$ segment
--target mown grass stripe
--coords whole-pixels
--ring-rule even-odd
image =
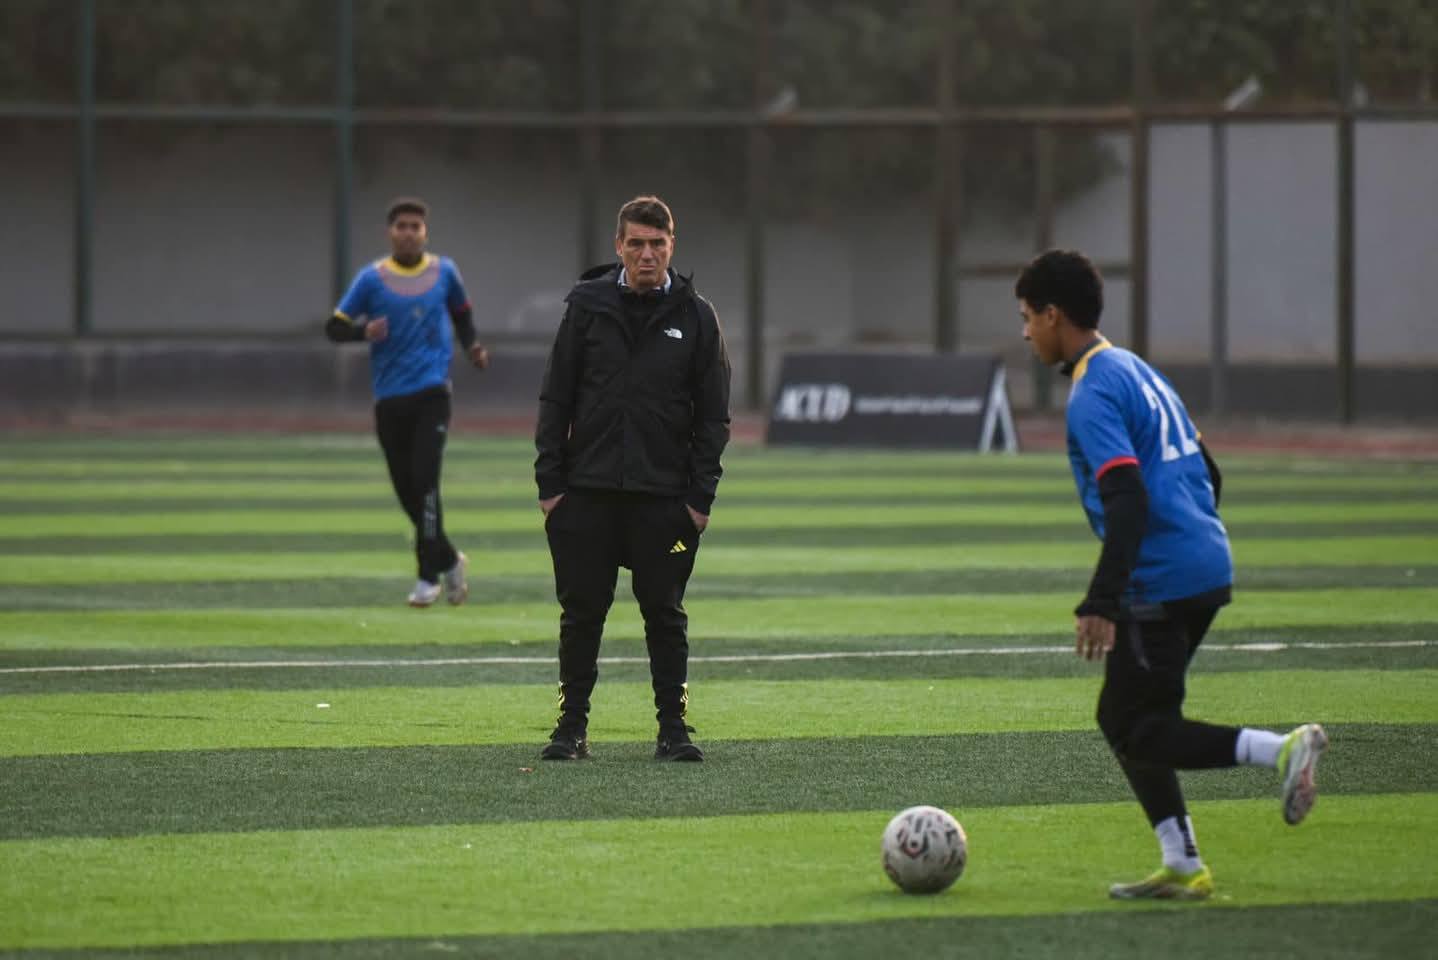
[[[9,452],[15,459],[23,459],[138,460],[194,457],[208,462],[214,460],[268,458],[366,458],[378,455],[378,444],[372,431],[366,429],[349,432],[260,433],[242,434],[220,431],[198,431],[142,432],[138,433],[17,438]],[[534,449],[530,439],[519,436],[469,437],[460,428],[447,441],[447,451],[465,457],[510,456]]]
[[[353,666],[349,659],[364,656],[366,650],[348,650],[338,663],[332,650],[261,651],[281,665],[308,654],[324,666],[312,668],[247,668],[233,663],[223,669],[147,670],[0,673],[0,695],[91,692],[112,693],[215,689],[278,690],[308,689],[322,683],[329,690],[348,690],[390,686],[475,686],[522,683],[551,684],[558,673],[552,643],[514,648],[504,664],[494,662],[493,652],[471,651],[473,664],[454,663],[455,656],[426,660],[414,649],[401,649],[404,657],[387,660],[385,649],[370,651],[383,666]],[[878,658],[874,657],[757,661],[741,658],[718,662],[702,658],[694,662],[691,673],[698,683],[726,680],[900,679],[920,673],[929,678],[1007,677],[1093,677],[1094,669],[1065,650],[1022,656],[973,652],[960,656]],[[1351,644],[1345,639],[1285,647],[1302,630],[1258,634],[1259,643],[1212,644],[1196,663],[1198,672],[1365,669],[1394,671],[1438,668],[1438,645],[1425,625],[1399,629],[1398,635],[1411,638]],[[67,659],[70,665],[123,662],[134,651],[81,651],[0,654],[0,664],[17,664],[4,670],[29,669]],[[609,644],[601,665],[607,680],[642,681],[649,677],[642,642]],[[254,657],[255,650],[208,649],[201,652],[209,659]],[[195,651],[142,651],[160,664]],[[896,645],[952,642],[939,638],[890,638]],[[835,638],[835,646],[852,645],[857,638]],[[709,643],[708,649],[725,649],[723,644]]]
[[[552,683],[558,673],[553,642],[513,645],[500,652],[491,647],[303,648],[206,648],[194,650],[68,650],[0,651],[0,694],[236,689],[267,690],[308,689],[320,683],[332,690],[390,686],[476,686],[489,684]],[[692,663],[692,676],[700,683],[726,679],[817,680],[830,678],[871,679],[986,677],[1094,677],[1093,667],[1073,656],[1070,647],[1042,637],[976,637],[963,640],[928,636],[879,638],[838,636],[761,643],[709,637]],[[1208,641],[1194,668],[1199,672],[1317,669],[1403,670],[1438,667],[1438,643],[1427,623],[1367,631],[1303,628],[1239,633]],[[649,677],[643,640],[607,641],[600,661],[606,680],[642,681]],[[820,659],[750,659],[789,652],[854,652],[963,649],[964,654],[923,657],[837,656]],[[129,669],[117,671],[15,672],[61,666],[165,664],[170,662],[215,663],[224,669]],[[1026,645],[1054,652],[1014,655],[1008,649]],[[259,659],[279,666],[247,669],[239,664]],[[323,664],[312,668],[289,668],[295,660]],[[363,659],[385,665],[368,667],[354,665]],[[739,655],[730,660],[715,660],[724,653]],[[1006,653],[979,653],[986,647]]]
[[[1117,802],[1130,798],[1129,786],[1098,732],[1094,731],[703,742],[708,754],[705,766],[679,773],[652,760],[652,743],[604,743],[590,762],[564,765],[536,762],[542,736],[530,744],[336,749],[264,749],[0,758],[0,839],[314,829],[490,822],[671,817],[902,808],[918,797],[940,797],[954,809],[1011,805]],[[1327,728],[1333,744],[1319,771],[1324,803],[1331,795],[1438,792],[1438,725],[1332,724]],[[1188,800],[1269,799],[1277,806],[1277,776],[1273,771],[1250,767],[1183,774]]]
[[[388,669],[410,665],[424,667],[530,665],[555,663],[552,656],[504,655],[426,659],[352,659],[348,658],[254,660],[230,662],[221,660],[151,661],[37,666],[0,667],[0,674],[52,673],[59,674],[241,669],[246,670],[271,669],[290,670],[317,668],[335,670],[347,667]],[[812,651],[787,653],[721,654],[689,656],[690,665],[731,664],[767,665],[784,662],[822,662],[846,660],[894,660],[927,661],[964,656],[1042,656],[1072,652],[1067,644],[1032,646],[1011,644],[992,647],[968,647],[847,651]],[[1217,653],[1269,653],[1293,650],[1381,650],[1438,647],[1438,638],[1402,640],[1378,640],[1314,644],[1273,642],[1207,643],[1205,650]],[[648,665],[651,659],[642,655],[620,656],[600,656],[599,665]]]
[[[296,484],[347,491],[357,484],[365,490],[386,488],[387,481],[379,454],[372,459],[347,463],[317,459],[289,462],[266,458],[232,463],[202,461],[81,462],[48,468],[35,464],[9,462],[0,464],[0,485],[14,485],[6,496],[28,496],[21,488],[31,489],[35,498],[48,502],[78,487],[92,498],[115,497],[148,496],[170,484],[177,491],[234,486],[225,493],[242,497],[246,486],[262,497]],[[892,484],[905,496],[991,495],[1009,492],[1019,496],[1073,496],[1073,482],[1065,464],[1017,474],[970,470],[967,465],[953,470],[909,471],[860,467],[854,474],[836,478],[784,465],[772,470],[767,464],[731,464],[721,485],[721,497],[764,495],[787,498],[827,494],[831,479],[844,481],[833,495],[883,498]],[[1333,496],[1346,499],[1367,493],[1418,493],[1430,487],[1437,474],[1354,473],[1307,476],[1280,469],[1239,475],[1229,471],[1237,486],[1224,495],[1241,498],[1291,492],[1309,497]],[[529,456],[510,462],[445,460],[446,490],[453,486],[456,494],[491,496],[499,490],[533,494],[533,476]]]
[[[0,469],[0,504],[26,500],[38,504],[65,502],[137,505],[152,500],[174,507],[186,501],[232,503],[246,497],[260,504],[289,499],[325,508],[348,499],[387,503],[392,497],[390,483],[378,456],[369,468],[316,477],[302,472],[282,479],[266,473],[247,476],[197,463],[193,470],[126,477],[123,482],[82,473],[17,478]],[[827,477],[818,485],[813,478],[781,474],[753,475],[741,470],[721,483],[723,502],[778,500],[793,502],[853,501],[891,504],[900,499],[912,506],[913,498],[928,498],[940,503],[980,498],[1000,503],[1011,498],[1044,502],[1073,498],[1073,481],[1066,472],[1022,477],[958,474],[952,476],[894,473]],[[1311,476],[1277,473],[1246,477],[1226,490],[1225,505],[1298,499],[1371,500],[1375,493],[1415,500],[1435,499],[1432,483],[1438,475],[1390,476]],[[447,502],[477,501],[503,506],[530,505],[536,493],[531,469],[497,469],[486,463],[473,470],[451,463],[444,479]]]
[[[372,433],[249,436],[205,434],[178,434],[167,437],[89,437],[45,443],[14,437],[7,444],[6,471],[17,472],[27,469],[132,468],[143,473],[150,465],[215,467],[263,462],[294,472],[314,464],[373,465],[380,455]],[[1067,466],[1062,453],[1026,453],[1020,457],[978,455],[965,452],[770,448],[734,441],[725,452],[729,468],[763,474],[815,473],[824,476],[867,474],[997,475],[1008,476],[1042,475]],[[1425,460],[1332,458],[1226,452],[1219,440],[1214,447],[1227,476],[1278,474],[1305,477],[1438,475],[1438,465]],[[451,434],[445,451],[448,464],[509,464],[518,472],[532,464],[533,446],[526,438],[471,437],[461,427]]]
[[[371,475],[363,478],[313,480],[255,481],[228,479],[192,479],[134,480],[117,489],[115,482],[78,479],[60,483],[0,480],[0,502],[26,500],[39,504],[59,502],[88,503],[111,502],[135,507],[150,500],[161,505],[187,501],[232,503],[235,498],[248,497],[262,505],[285,499],[333,509],[337,502],[360,499],[360,506],[392,502],[393,494],[380,464]],[[940,502],[961,502],[970,495],[997,498],[1026,494],[1036,499],[1071,494],[1072,486],[1059,481],[1022,482],[1000,479],[964,479],[885,477],[835,478],[816,491],[811,483],[783,480],[734,480],[733,495],[742,495],[762,504],[768,496],[798,503],[804,498],[822,498],[830,501],[893,502],[896,497],[936,496]],[[473,477],[460,475],[446,478],[444,489],[447,504],[478,500],[501,508],[532,507],[535,493],[533,476]],[[730,502],[731,489],[725,485],[725,503]],[[1411,492],[1422,492],[1416,482]]]
[[[137,488],[131,497],[87,495],[82,499],[58,484],[43,484],[48,495],[0,496],[0,515],[113,513],[123,511],[182,513],[211,511],[218,496],[204,485],[184,485],[178,493],[157,495],[147,488]],[[397,508],[392,492],[369,484],[363,493],[292,492],[290,484],[274,488],[255,482],[222,497],[227,509],[235,511],[272,510],[324,512],[389,511]],[[890,492],[838,494],[829,491],[771,492],[751,484],[738,484],[724,491],[721,509],[784,504],[797,508],[843,506],[868,507],[893,503],[897,495]],[[1029,492],[1002,489],[989,492],[972,492],[961,489],[940,493],[900,494],[908,506],[933,508],[978,504],[1009,507],[1024,504],[1049,506],[1073,496],[1068,486],[1057,489]],[[448,513],[532,510],[534,505],[527,483],[522,494],[495,495],[492,485],[463,484],[447,485],[443,503]],[[1350,492],[1324,489],[1306,491],[1277,488],[1270,491],[1234,492],[1225,505],[1255,506],[1311,503],[1340,504],[1370,502],[1374,494],[1371,489],[1355,489]],[[1382,493],[1387,502],[1431,503],[1438,499],[1426,484],[1416,489],[1397,489]],[[487,493],[468,492],[483,488]]]
[[[181,610],[249,608],[282,609],[346,608],[375,597],[406,595],[411,583],[406,577],[351,574],[344,577],[288,576],[281,579],[210,580],[191,573],[187,580],[114,582],[77,579],[27,585],[0,584],[0,611]],[[759,575],[709,575],[691,584],[690,598],[818,597],[833,594],[884,596],[982,593],[1018,595],[1030,592],[1033,582],[1082,584],[1080,568],[1027,570],[1021,577],[1006,569],[890,573],[880,579],[872,573]],[[1340,567],[1313,571],[1303,568],[1250,568],[1243,578],[1243,588],[1324,591],[1365,587],[1438,588],[1438,567]],[[530,577],[488,576],[471,584],[471,603],[543,602],[554,596],[553,579],[538,574]]]
[[[259,476],[350,479],[383,475],[382,456],[376,445],[370,450],[333,451],[319,450],[302,457],[293,450],[268,448],[251,451],[190,445],[159,450],[78,451],[71,456],[11,456],[0,468],[0,477],[19,481],[41,479],[82,480],[88,477],[130,476],[148,478],[231,477],[248,479]],[[850,477],[916,477],[939,481],[958,481],[989,477],[1048,482],[1068,476],[1066,460],[1042,453],[1018,458],[982,458],[960,454],[909,455],[880,453],[872,456],[850,450],[834,456],[798,456],[732,443],[723,457],[728,478],[741,474],[756,479],[806,477],[819,484],[839,475]],[[484,472],[533,481],[533,447],[451,446],[445,453],[445,473]],[[1419,465],[1410,470],[1362,470],[1364,474],[1399,482],[1422,474]],[[1235,464],[1225,470],[1239,476],[1244,469]]]
[[[413,645],[418,630],[429,645],[552,641],[557,635],[558,610],[554,603],[489,603],[478,606],[417,611],[396,606],[309,610],[230,609],[186,611],[91,611],[52,613],[0,613],[0,645],[8,649],[239,646]],[[812,637],[840,632],[869,637],[928,635],[970,636],[1007,635],[1065,636],[1072,629],[1069,612],[1076,600],[1076,590],[1059,593],[904,596],[771,597],[731,599],[697,596],[687,603],[694,640],[707,636],[754,639]],[[1247,591],[1217,618],[1216,633],[1274,627],[1349,626],[1438,622],[1438,588],[1372,588],[1337,591]],[[618,602],[608,615],[607,637],[630,639],[643,636],[642,620],[634,602]]]
[[[324,511],[251,510],[241,513],[223,509],[183,513],[165,511],[82,514],[63,513],[19,515],[6,520],[6,539],[46,536],[129,536],[162,533],[172,535],[252,532],[267,529],[296,533],[382,533],[404,528],[400,510]],[[933,525],[991,528],[1057,525],[1082,526],[1082,516],[1073,502],[1061,501],[1050,504],[1019,505],[963,504],[938,506],[874,505],[861,510],[825,505],[796,510],[790,505],[757,505],[732,507],[714,515],[727,531],[782,531],[832,525],[851,531]],[[1357,526],[1381,522],[1419,524],[1438,522],[1438,501],[1390,502],[1379,499],[1366,502],[1312,502],[1296,504],[1239,505],[1223,510],[1225,521],[1239,528],[1245,525],[1294,526],[1337,523]],[[481,529],[496,532],[537,531],[541,525],[538,509],[521,509],[494,512],[482,518],[455,517],[455,533]]]
[[[485,643],[435,645],[420,637],[407,645],[354,643],[343,648],[281,644],[229,647],[216,645],[184,648],[0,648],[0,668],[51,665],[159,663],[182,660],[223,663],[251,660],[321,660],[341,664],[358,659],[376,659],[401,663],[433,659],[555,656],[555,640],[507,644],[502,649]],[[879,636],[856,633],[815,633],[788,638],[745,638],[706,634],[691,645],[692,662],[712,664],[715,655],[766,657],[771,667],[785,661],[774,655],[859,653],[866,656],[887,651],[934,651],[967,650],[1035,646],[1068,650],[1071,636],[1065,633],[995,635],[899,634]],[[1202,647],[1206,651],[1224,647],[1256,648],[1267,655],[1269,645],[1301,647],[1308,653],[1327,648],[1380,650],[1435,643],[1429,622],[1385,625],[1283,627],[1236,631],[1206,638]],[[640,657],[646,653],[643,637],[606,637],[600,653],[601,663],[612,663],[611,657]],[[940,656],[924,663],[926,668],[944,659]],[[1009,658],[1019,663],[1034,658]]]
[[[1099,545],[1085,526],[1070,524],[1015,527],[915,526],[855,530],[842,526],[791,527],[783,530],[709,530],[702,555],[708,556],[720,550],[740,550],[757,563],[779,567],[798,552],[809,552],[839,569],[862,569],[865,556],[905,555],[927,549],[947,565],[1051,566],[1057,563],[1092,563]],[[306,555],[291,562],[315,563],[314,554],[384,553],[392,569],[412,552],[408,534],[397,527],[389,533],[265,533],[143,533],[121,536],[0,537],[0,577],[22,576],[31,555],[82,559],[103,556],[157,556],[267,553],[271,556]],[[1239,563],[1301,563],[1306,558],[1319,565],[1365,562],[1365,556],[1375,555],[1378,563],[1427,563],[1438,553],[1438,525],[1394,522],[1355,526],[1339,523],[1303,527],[1258,525],[1230,531]],[[452,530],[449,535],[468,553],[528,553],[545,556],[544,532],[537,526],[531,531]],[[886,560],[914,569],[921,552],[913,560]]]
[[[1170,909],[1036,915],[1027,917],[946,917],[773,927],[768,925],[638,932],[591,932],[563,935],[456,936],[322,941],[276,941],[152,948],[143,955],[163,958],[182,956],[205,960],[375,960],[397,956],[453,954],[470,957],[522,957],[533,960],[684,957],[688,960],[737,957],[783,957],[789,960],[843,960],[847,958],[972,956],[1106,960],[1119,956],[1152,956],[1159,942],[1168,960],[1211,960],[1215,957],[1278,958],[1302,957],[1306,960],[1367,960],[1422,956],[1438,923],[1438,900],[1253,907],[1236,907],[1222,901],[1195,908],[1184,904]],[[134,950],[82,950],[0,951],[2,960],[134,960]]]
[[[552,687],[492,684],[476,688],[392,687],[346,690],[321,686],[289,691],[204,690],[159,693],[19,695],[5,697],[0,722],[0,756],[269,747],[319,747],[531,743],[547,734],[554,715]],[[1098,676],[1090,678],[999,679],[993,678],[785,681],[717,681],[691,685],[690,720],[709,737],[735,740],[1091,729]],[[1187,700],[1192,715],[1213,721],[1254,725],[1308,718],[1329,722],[1438,723],[1438,671],[1327,671],[1295,670],[1193,675]],[[647,683],[603,683],[596,694],[590,732],[597,741],[646,741],[654,735],[652,696]]]
[[[1151,867],[1156,851],[1135,804],[969,808],[956,811],[970,833],[970,863],[961,884],[946,896],[921,898],[898,894],[878,869],[878,837],[891,811],[549,823],[542,832],[527,824],[511,824],[6,842],[0,853],[13,868],[0,874],[0,901],[18,906],[0,916],[0,947],[70,947],[265,940],[543,933],[819,923],[847,924],[905,917],[1030,916],[1072,912],[1134,911],[1103,896],[1106,883]],[[1329,797],[1300,831],[1281,826],[1270,799],[1197,803],[1192,812],[1227,902],[1249,906],[1433,899],[1438,893],[1427,826],[1438,813],[1438,795]],[[575,900],[575,878],[586,878],[582,909],[555,909]],[[703,916],[673,906],[679,889],[686,904],[703,904]],[[1065,869],[1053,866],[1059,849]]]
[[[1020,580],[1026,588],[1049,585],[1048,577],[1090,573],[1099,548],[1092,538],[1045,544],[930,542],[897,546],[853,545],[841,550],[774,545],[758,550],[729,544],[725,535],[704,542],[690,590],[702,590],[717,577],[763,575],[770,580],[848,575],[903,574],[942,577],[956,572],[1029,571]],[[309,551],[268,550],[244,552],[232,541],[228,551],[201,552],[186,538],[166,539],[167,550],[148,553],[99,552],[91,554],[39,553],[0,557],[0,587],[18,585],[223,581],[235,582],[276,578],[299,581],[320,580],[339,570],[357,578],[391,576],[403,579],[411,553],[399,538],[387,538],[388,549],[354,551],[332,537],[322,562]],[[1308,576],[1317,579],[1398,575],[1414,579],[1438,566],[1438,538],[1412,535],[1389,537],[1362,536],[1305,540],[1243,540],[1234,545],[1239,587],[1257,586],[1264,576]],[[553,564],[543,544],[531,543],[521,550],[495,550],[467,541],[471,575],[478,590],[492,579],[535,578],[549,580]],[[357,588],[352,602],[368,603],[370,595]]]

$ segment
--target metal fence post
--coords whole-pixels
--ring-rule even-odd
[[[748,371],[746,390],[747,408],[755,411],[762,410],[765,402],[764,298],[765,294],[764,245],[769,173],[769,137],[762,114],[769,83],[770,55],[769,13],[767,0],[752,0],[752,25],[754,32],[754,119],[749,126],[747,158],[746,251],[746,360]]]
[[[96,17],[95,0],[80,0],[78,33],[76,186],[75,209],[75,273],[74,332],[77,337],[85,337],[93,332],[93,236],[96,195],[96,124],[95,105]]]
[[[580,0],[580,74],[583,123],[579,129],[580,165],[579,190],[579,226],[577,275],[595,265],[601,257],[596,240],[598,230],[597,209],[601,174],[603,133],[595,118],[603,108],[602,87],[602,31],[605,23],[600,4],[592,0]]]
[[[1147,356],[1149,348],[1148,285],[1149,196],[1149,110],[1152,99],[1151,35],[1152,31],[1152,0],[1134,0],[1133,49],[1133,114],[1131,126],[1130,267],[1130,349],[1141,356]]]
[[[955,287],[959,240],[957,206],[961,185],[958,179],[958,132],[953,114],[955,105],[954,77],[956,8],[954,0],[935,0],[941,22],[937,32],[939,45],[936,74],[936,103],[940,115],[935,135],[934,308],[934,346],[938,353],[956,352],[958,347],[957,297]]]
[[[355,78],[354,53],[354,15],[353,0],[336,0],[337,33],[336,58],[336,104],[334,114],[336,180],[335,185],[332,253],[334,264],[334,295],[337,302],[342,297],[349,283],[351,248],[351,211],[353,198]]]
[[[1356,417],[1355,257],[1354,244],[1355,216],[1354,179],[1355,175],[1354,114],[1353,90],[1354,80],[1352,14],[1351,0],[1337,0],[1337,45],[1339,115],[1337,126],[1336,294],[1337,360],[1339,415],[1342,422],[1351,423]]]

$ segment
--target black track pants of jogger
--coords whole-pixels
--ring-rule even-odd
[[[396,495],[414,527],[418,577],[432,583],[457,562],[457,552],[445,536],[440,495],[440,472],[451,412],[450,396],[447,388],[437,387],[414,394],[382,399],[375,406],[376,429]]]

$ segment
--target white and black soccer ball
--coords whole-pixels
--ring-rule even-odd
[[[952,885],[962,874],[967,862],[967,837],[961,824],[943,809],[931,806],[914,806],[900,812],[887,825],[882,838],[882,861],[885,872],[902,891],[912,894],[941,892]]]

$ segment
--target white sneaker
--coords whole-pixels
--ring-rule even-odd
[[[421,608],[430,606],[439,598],[441,591],[440,585],[423,580],[418,580],[408,597],[408,604],[412,607]]]
[[[452,605],[459,605],[464,603],[468,594],[468,588],[466,580],[467,558],[462,552],[458,552],[455,565],[450,569],[442,573],[442,580],[447,601]]]

